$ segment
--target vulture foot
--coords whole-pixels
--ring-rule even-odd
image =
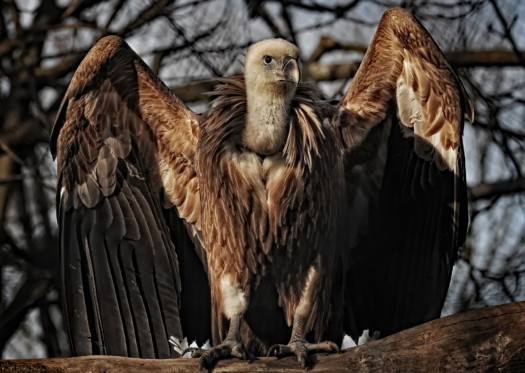
[[[187,352],[191,352],[191,356],[194,358],[200,357],[200,369],[212,369],[215,364],[220,360],[226,358],[234,357],[245,360],[251,361],[255,359],[255,356],[248,351],[239,340],[231,339],[227,338],[220,344],[208,350],[204,350],[195,348],[189,348],[184,351]]]
[[[321,352],[334,353],[339,351],[338,345],[330,341],[325,341],[318,343],[309,343],[304,340],[296,340],[288,343],[288,345],[276,344],[271,346],[268,351],[267,356],[275,355],[278,359],[286,356],[295,355],[300,363],[302,368],[305,368],[313,362],[309,355],[310,353]]]

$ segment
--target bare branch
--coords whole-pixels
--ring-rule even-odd
[[[453,371],[471,370],[476,371],[518,371],[525,368],[525,302],[479,309],[432,321],[362,346],[345,350],[340,354],[316,354],[318,361],[311,370],[324,372],[345,371]],[[172,372],[200,372],[198,359],[154,360],[108,356],[88,356],[72,358],[17,360],[5,360],[0,362],[0,370],[36,370],[40,372],[91,371],[139,371]],[[251,362],[246,362],[233,359],[220,361],[213,371],[218,372],[273,371],[304,372],[294,356],[281,359],[263,357]]]
[[[518,46],[512,34],[512,24],[509,25],[496,2],[496,0],[490,0],[490,2],[494,8],[495,12],[503,27],[505,36],[509,41],[511,45],[514,52],[519,60],[521,65],[525,67],[525,59],[522,51],[520,51]]]
[[[487,199],[498,197],[502,195],[509,195],[511,194],[525,192],[525,178],[517,178],[519,179],[508,180],[491,183],[482,183],[472,187],[469,190],[469,196],[470,200]]]

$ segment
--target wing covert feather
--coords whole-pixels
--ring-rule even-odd
[[[408,12],[400,8],[392,8],[385,11],[374,37],[357,72],[341,102],[338,119],[346,146],[352,149],[364,141],[370,130],[384,120],[392,101],[396,103],[397,113],[405,136],[412,136],[416,139],[414,148],[417,155],[424,159],[434,161],[440,169],[455,169],[462,128],[463,112],[472,122],[474,113],[472,105],[460,81],[431,37],[421,24]]]
[[[180,315],[181,283],[177,253],[177,237],[172,236],[163,211],[166,196],[177,209],[177,214],[189,228],[198,224],[200,208],[197,177],[193,165],[198,135],[198,119],[151,71],[121,38],[110,36],[102,39],[91,49],[75,73],[63,101],[51,136],[51,151],[57,156],[58,194],[62,276],[62,292],[64,311],[74,355],[107,354],[150,358],[171,358],[171,349],[168,342],[170,336],[183,337]]]

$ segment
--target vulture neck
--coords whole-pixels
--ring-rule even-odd
[[[292,95],[282,92],[270,92],[266,91],[262,95],[260,90],[250,90],[247,86],[247,114],[245,126],[243,133],[243,145],[250,150],[261,155],[271,155],[283,150],[285,144],[287,139],[289,128],[289,117]]]

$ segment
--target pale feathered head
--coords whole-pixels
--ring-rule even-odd
[[[295,45],[282,39],[266,39],[252,45],[247,52],[245,62],[245,78],[247,89],[257,95],[272,94],[277,94],[292,97],[295,93],[300,78],[299,57],[299,50]]]

